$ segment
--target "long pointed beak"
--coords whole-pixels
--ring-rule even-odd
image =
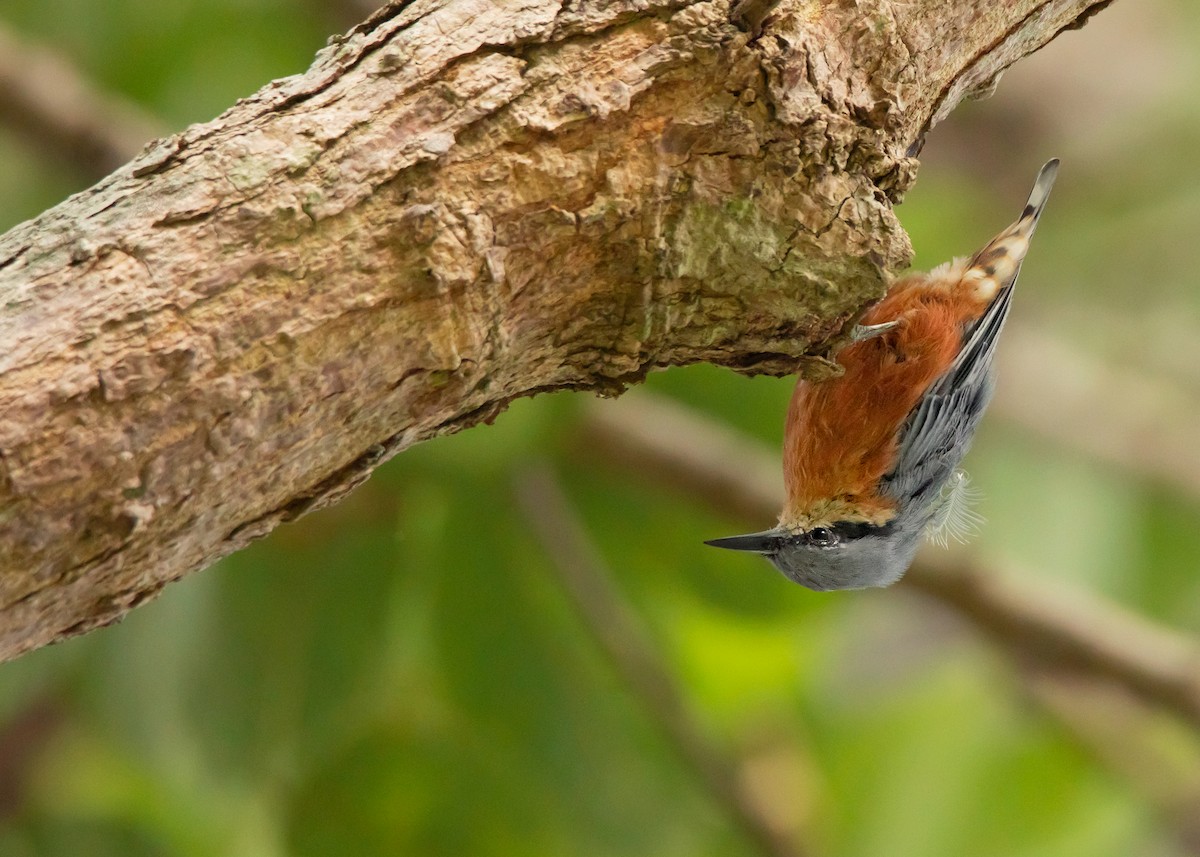
[[[753,552],[761,554],[772,553],[777,547],[780,534],[776,529],[762,532],[715,539],[705,541],[705,545],[731,550]]]

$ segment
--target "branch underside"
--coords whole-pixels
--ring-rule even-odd
[[[0,658],[115,620],[171,581],[344,494],[387,457],[413,443],[491,418],[515,398],[554,388],[619,391],[654,367],[710,361],[751,373],[830,372],[829,347],[911,253],[891,208],[911,184],[922,132],[962,97],[1102,4],[1096,1],[945,4],[780,2],[751,27],[731,22],[728,2],[418,2],[387,7],[321,52],[308,73],[270,84],[213,121],[159,141],[100,183],[0,240]]]

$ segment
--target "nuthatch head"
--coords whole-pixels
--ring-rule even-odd
[[[957,470],[994,388],[993,353],[1010,308],[1013,287],[1058,170],[1057,158],[1042,167],[1021,217],[971,258],[958,258],[927,273],[910,274],[895,282],[883,299],[865,314],[850,343],[837,358],[845,370],[841,377],[815,384],[799,379],[791,401],[785,429],[784,476],[787,499],[777,527],[768,531],[708,541],[708,545],[763,554],[789,579],[814,590],[852,589],[893,584],[908,569],[923,536],[950,527],[960,515],[966,476]]]

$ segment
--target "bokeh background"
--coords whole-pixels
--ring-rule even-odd
[[[1096,670],[1046,668],[1035,641],[1019,654],[916,588],[822,595],[791,586],[759,560],[704,548],[700,540],[743,530],[744,522],[585,438],[599,404],[574,394],[519,401],[493,424],[404,452],[343,503],[284,527],[259,544],[175,585],[117,626],[0,665],[0,856],[174,855],[810,855],[886,857],[1200,855],[1200,723]],[[1174,675],[1200,674],[1191,637],[1200,633],[1200,327],[1200,50],[1200,6],[1185,0],[1119,2],[1007,73],[993,99],[964,105],[930,135],[917,185],[899,210],[923,268],[972,250],[1015,217],[1040,163],[1061,156],[1060,180],[1021,279],[999,396],[968,460],[987,523],[976,539],[940,560],[1002,575],[1036,605],[1041,591],[1134,614],[1179,644]],[[273,78],[302,71],[320,45],[370,11],[352,0],[5,0],[0,6],[0,67],[50,81],[75,74],[125,127],[173,129],[208,119]],[[12,78],[0,78],[0,228],[33,216],[96,179],[106,157],[48,135],[13,98]],[[634,396],[666,397],[775,450],[791,383],[698,366],[655,374]],[[590,621],[563,588],[569,578],[593,590]],[[1082,611],[1084,632],[1107,638],[1107,614]]]

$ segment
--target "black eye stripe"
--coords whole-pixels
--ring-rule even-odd
[[[870,536],[882,537],[888,535],[894,530],[895,522],[893,521],[880,525],[861,522],[853,522],[843,521],[833,524],[830,528],[843,540],[855,540]]]
[[[843,542],[857,540],[868,536],[885,537],[895,530],[895,521],[880,525],[859,522],[839,521],[826,526],[820,526],[782,538],[775,551],[783,548],[787,544],[800,544],[818,547],[834,547]]]

